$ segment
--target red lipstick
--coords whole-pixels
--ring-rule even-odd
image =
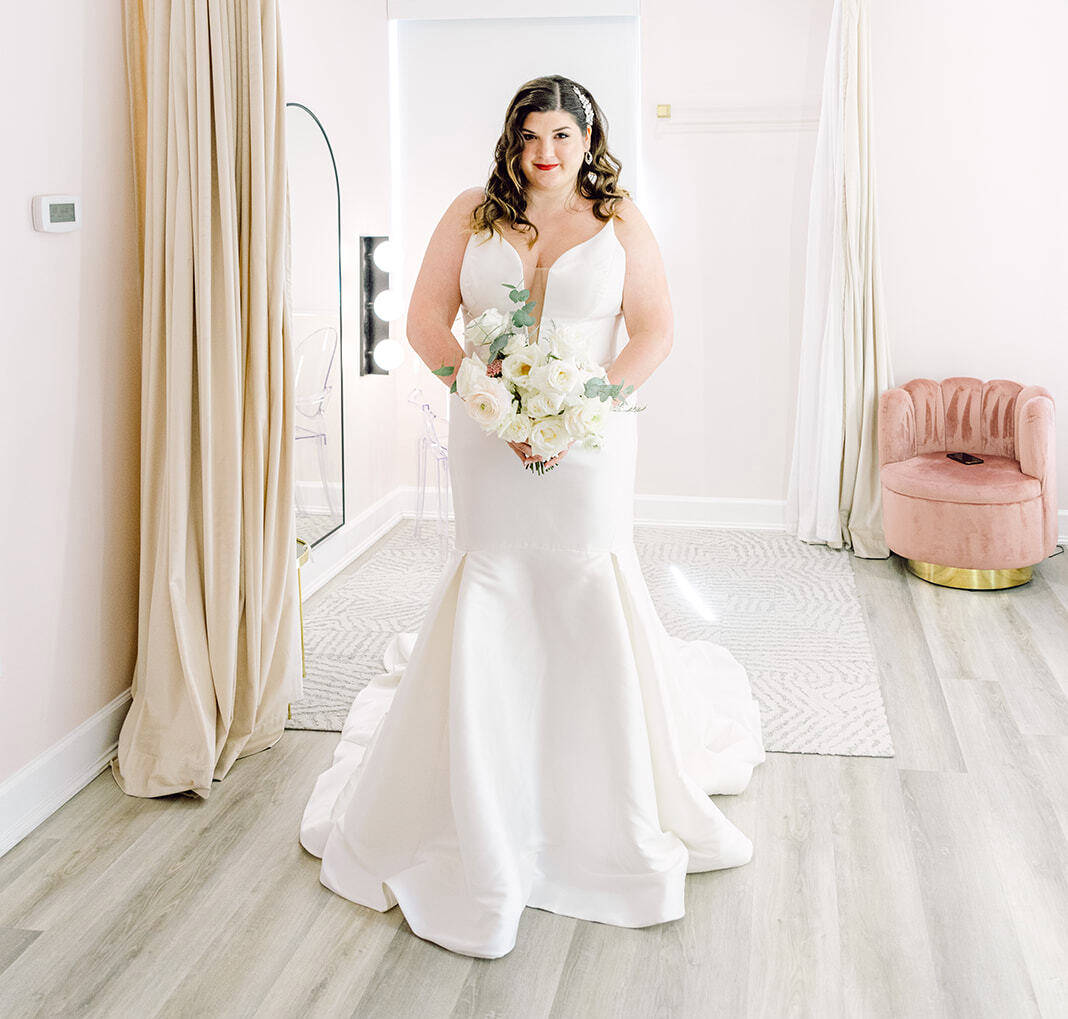
[[[542,164],[534,163],[533,165],[537,168],[543,170],[547,170],[555,167],[560,164]]]

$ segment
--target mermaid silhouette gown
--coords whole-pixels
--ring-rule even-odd
[[[759,713],[744,669],[726,648],[705,640],[686,641],[666,631],[651,600],[632,540],[638,413],[612,412],[602,449],[573,446],[555,468],[540,476],[526,469],[505,441],[482,432],[453,393],[449,398],[449,461],[455,513],[455,540],[418,632],[394,634],[385,651],[385,670],[355,697],[329,768],[318,777],[301,820],[300,843],[321,860],[320,882],[347,899],[383,912],[398,904],[413,933],[460,954],[496,959],[513,949],[524,906],[613,925],[639,928],[683,916],[685,874],[748,863],[753,846],[708,797],[743,790],[764,754]],[[589,330],[597,362],[609,366],[626,338],[621,307],[626,257],[611,220],[592,238],[564,252],[543,275],[542,321],[580,322]],[[495,234],[469,239],[459,276],[465,323],[489,307],[515,310],[501,282],[519,283],[523,270],[517,249]]]

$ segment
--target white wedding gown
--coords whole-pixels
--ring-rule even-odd
[[[363,689],[352,704],[330,768],[319,776],[303,814],[299,840],[321,860],[320,882],[341,896],[383,912],[398,904],[413,933],[460,954],[494,959],[512,950],[524,906],[631,928],[682,917],[686,873],[738,866],[751,860],[753,844],[720,811],[707,794],[740,792],[764,757],[759,713],[742,666],[727,649],[706,640],[687,641],[667,633],[652,603],[633,544],[633,505],[638,413],[612,412],[604,447],[594,451],[574,445],[555,468],[539,476],[526,469],[506,442],[483,432],[452,394],[448,450],[455,511],[455,542],[418,632],[396,634],[386,648],[385,672]],[[590,330],[598,363],[611,364],[625,335],[621,309],[626,254],[610,220],[598,234],[565,252],[546,272],[541,321],[581,322]],[[515,307],[502,284],[523,281],[517,249],[495,235],[468,241],[460,277],[465,322],[492,305],[509,314]]]

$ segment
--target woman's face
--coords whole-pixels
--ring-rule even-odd
[[[521,133],[524,143],[521,158],[521,168],[530,187],[538,189],[555,190],[573,188],[584,161],[588,133],[581,130],[575,119],[568,111],[530,112],[522,124]]]

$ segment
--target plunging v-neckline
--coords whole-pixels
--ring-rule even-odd
[[[548,282],[552,271],[560,261],[573,252],[583,247],[599,237],[610,227],[613,227],[614,217],[608,220],[595,234],[583,241],[566,249],[548,266],[534,266],[535,271],[543,269],[546,275],[546,292],[548,289]],[[525,269],[522,256],[513,244],[503,236],[495,233],[499,238],[513,253],[518,260],[524,289],[529,289],[529,285],[526,280]]]

